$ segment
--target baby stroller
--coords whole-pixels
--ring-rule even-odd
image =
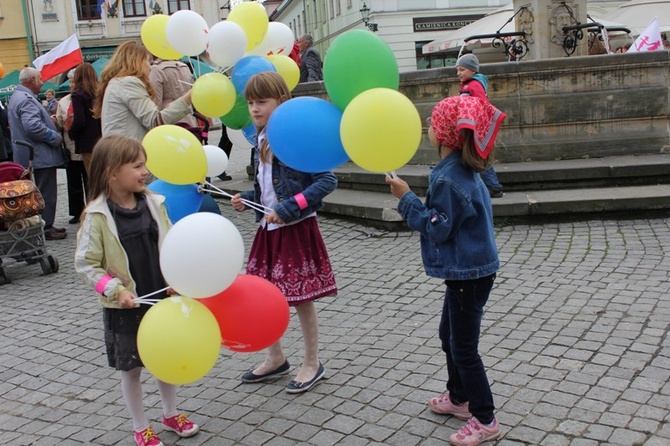
[[[0,285],[11,282],[5,271],[6,260],[12,259],[17,262],[24,261],[30,264],[39,262],[45,275],[57,272],[59,268],[58,260],[48,253],[45,241],[44,222],[38,213],[44,208],[44,200],[40,192],[34,183],[32,164],[34,149],[31,145],[23,141],[15,142],[29,149],[29,167],[26,171],[20,164],[11,162],[0,163]]]

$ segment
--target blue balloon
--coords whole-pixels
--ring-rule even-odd
[[[215,213],[221,216],[221,212],[218,205],[213,197],[209,194],[203,194],[203,198],[202,203],[198,211],[199,212],[208,212]]]
[[[273,152],[282,162],[299,171],[311,173],[327,171],[339,166],[349,160],[341,141],[340,134],[340,128],[343,112],[337,107],[328,101],[313,97],[298,97],[285,102],[275,109],[270,117],[267,127],[267,135],[269,144]]]
[[[253,123],[248,126],[242,129],[242,131],[246,140],[251,144],[255,146],[256,144],[256,128],[254,124]]]
[[[165,196],[165,204],[168,216],[173,224],[182,218],[199,211],[204,195],[198,192],[198,186],[194,184],[180,185],[173,184],[157,179],[148,185],[148,189],[161,195]]]
[[[254,75],[261,72],[268,71],[276,72],[276,69],[270,61],[260,56],[248,56],[239,60],[234,66],[231,76],[231,80],[236,90],[237,94],[243,96],[245,87],[249,79]]]

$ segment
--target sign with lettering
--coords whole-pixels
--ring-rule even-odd
[[[467,25],[483,17],[485,15],[463,15],[461,16],[449,16],[413,18],[413,24],[414,32],[423,32],[449,30],[455,30]]]

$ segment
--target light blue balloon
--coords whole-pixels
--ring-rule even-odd
[[[270,61],[260,56],[248,56],[239,60],[234,66],[231,76],[231,80],[236,90],[237,94],[243,96],[245,87],[248,81],[252,76],[261,72],[268,71],[276,72],[276,69]]]
[[[282,162],[299,171],[311,173],[327,171],[339,166],[349,160],[341,141],[340,134],[340,126],[343,112],[333,104],[325,100],[313,97],[298,97],[283,103],[273,111],[267,126],[267,135],[269,144],[273,152]]]
[[[203,194],[198,192],[198,186],[194,184],[180,185],[173,184],[157,179],[148,185],[148,189],[161,195],[165,196],[165,206],[167,210],[168,216],[173,224],[185,216],[198,212],[203,200]]]

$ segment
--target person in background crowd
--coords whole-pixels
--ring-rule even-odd
[[[463,54],[457,61],[456,65],[458,78],[461,82],[461,88],[458,95],[468,95],[473,97],[477,97],[489,102],[487,94],[488,86],[488,78],[479,72],[479,62],[477,58],[474,54]],[[498,178],[492,163],[489,163],[487,169],[480,173],[492,199],[504,196],[503,187]]]
[[[46,109],[50,115],[55,115],[57,107],[57,103],[56,94],[53,89],[48,89],[45,93],[46,101],[45,99],[44,105]]]
[[[65,148],[69,151],[70,159],[67,164],[66,169],[66,174],[68,194],[68,210],[71,217],[69,224],[77,224],[85,206],[87,185],[87,175],[82,157],[80,154],[75,153],[75,143],[68,135],[67,131],[72,124],[73,117],[71,103],[71,93],[59,99],[56,114],[56,119],[57,125],[62,132]],[[74,89],[73,79],[75,70],[71,69],[67,76],[70,82],[70,91]]]
[[[45,208],[40,212],[45,224],[45,239],[50,240],[59,240],[66,237],[68,232],[63,228],[55,228],[54,223],[56,214],[57,196],[57,168],[64,166],[67,161],[61,149],[62,137],[55,124],[55,116],[53,119],[37,97],[43,85],[41,74],[37,69],[30,67],[24,67],[19,74],[20,84],[13,93],[9,102],[9,124],[12,134],[12,141],[25,141],[32,145],[34,149],[33,163],[35,182],[45,201]],[[29,151],[24,147],[14,143],[13,148],[14,161],[27,168],[29,164]]]
[[[187,115],[192,113],[191,102],[191,90],[162,110],[153,100],[155,96],[154,89],[150,81],[150,54],[142,45],[134,41],[127,41],[120,45],[116,50],[109,63],[102,72],[100,85],[94,103],[94,115],[101,118],[102,136],[113,135],[122,135],[129,136],[141,141],[150,129],[163,124],[174,124]]]
[[[299,38],[298,43],[300,50],[300,74],[299,83],[319,81],[323,80],[322,65],[322,60],[317,50],[313,46],[313,39],[311,35],[305,34]]]
[[[99,118],[93,115],[93,104],[99,85],[96,71],[90,63],[82,63],[75,70],[73,82],[74,86],[72,97],[73,120],[71,126],[68,131],[69,136],[75,141],[75,153],[81,154],[86,171],[86,174],[90,174],[90,166],[93,148],[102,135],[101,122]]]
[[[11,134],[9,130],[8,119],[8,111],[5,105],[0,101],[0,161],[12,161],[12,151]]]

